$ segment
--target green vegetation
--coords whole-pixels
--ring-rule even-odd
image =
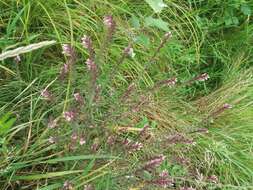
[[[253,26],[252,22],[253,0],[146,0],[142,1],[116,0],[0,0],[0,185],[0,189],[33,189],[44,190],[63,189],[130,190],[153,189],[203,190],[207,189],[228,190],[253,190],[253,59]]]

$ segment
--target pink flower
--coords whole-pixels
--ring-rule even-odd
[[[206,179],[209,179],[207,180],[213,183],[218,183],[218,177],[214,175],[212,175]]]
[[[64,112],[64,118],[67,119],[65,120],[69,122],[73,120],[74,120],[76,113],[73,111],[68,111]]]
[[[86,63],[88,70],[91,70],[89,71],[94,70],[92,71],[96,70],[96,65],[94,61],[92,59],[88,58],[86,62]]]
[[[163,170],[159,175],[159,177],[163,178],[167,178],[169,175],[169,174],[167,170]]]
[[[49,137],[48,141],[50,142],[48,143],[54,144],[52,143],[56,143],[56,138],[51,136],[52,137]]]
[[[52,94],[46,89],[44,89],[43,91],[42,89],[41,96],[47,100],[51,100],[52,98]]]
[[[71,135],[71,139],[74,141],[76,141],[78,137],[77,133],[75,132]]]
[[[114,28],[115,27],[115,23],[112,16],[110,15],[106,15],[108,16],[104,16],[103,21],[105,26],[109,28]]]
[[[84,48],[88,49],[92,49],[92,42],[91,38],[85,35],[84,35],[82,39],[80,40],[82,40],[82,44]]]
[[[143,168],[146,170],[152,169],[157,167],[160,166],[165,159],[166,157],[164,155],[161,155],[157,156],[152,159],[145,164]]]
[[[78,103],[83,104],[84,102],[84,100],[80,93],[78,92],[79,93],[75,93],[74,96],[75,99]]]
[[[84,137],[81,137],[79,141],[79,143],[81,146],[85,144],[86,144],[86,139],[85,141]]]
[[[170,87],[175,85],[177,81],[177,78],[174,78],[170,79],[166,81],[166,85]]]
[[[85,185],[84,188],[84,190],[93,190],[93,187],[90,185]]]
[[[18,54],[14,59],[14,60],[18,65],[21,61],[21,58]]]
[[[173,185],[173,180],[172,179],[168,179],[164,178],[166,179],[162,178],[161,178],[151,181],[152,184],[163,187],[164,188],[166,188]]]
[[[124,53],[125,55],[130,57],[133,58],[135,57],[135,54],[133,48],[130,46],[129,46],[124,49]]]
[[[164,37],[167,39],[171,38],[172,36],[172,32],[168,31],[170,32],[165,33]]]
[[[69,57],[73,56],[74,50],[71,46],[70,44],[63,44],[62,47],[62,51],[63,49],[62,54],[63,54]]]
[[[68,181],[65,181],[63,187],[64,190],[73,190],[74,189],[73,185]]]
[[[206,73],[201,74],[200,76],[196,77],[196,79],[194,80],[201,81],[205,81],[209,79],[210,78],[208,74]]]
[[[227,103],[226,102],[223,106],[224,109],[232,109],[233,107],[233,106]]]
[[[52,129],[56,127],[57,125],[57,121],[59,120],[50,118],[48,124],[48,128]]]
[[[116,139],[115,136],[112,135],[108,137],[107,140],[107,144],[111,146],[114,144]]]

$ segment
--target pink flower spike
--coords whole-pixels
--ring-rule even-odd
[[[223,106],[224,109],[232,109],[233,107],[233,106],[227,103],[226,102]]]
[[[63,49],[62,54],[63,54],[67,56],[72,56],[73,52],[73,50],[70,44],[63,44],[62,47],[62,51]]]
[[[78,137],[77,133],[75,132],[71,135],[71,139],[74,141],[76,141]]]
[[[74,113],[76,112],[70,111],[65,111],[67,112],[63,112],[65,113],[63,114],[65,119],[67,119],[65,120],[69,122],[73,120],[74,120],[76,114]]]
[[[202,74],[195,79],[198,81],[205,81],[209,79],[210,78],[208,74],[206,73],[204,73]]]
[[[44,89],[43,91],[42,89],[41,96],[47,100],[51,100],[52,96],[50,92],[46,89]]]
[[[172,37],[172,32],[168,32],[167,33],[166,32],[164,36],[167,40],[168,39]]]
[[[159,177],[163,178],[167,178],[169,175],[169,174],[167,170],[163,170],[159,175]]]
[[[57,121],[59,120],[50,118],[48,124],[48,128],[52,129],[56,127],[57,125]]]
[[[74,96],[75,99],[78,103],[83,104],[84,100],[80,93],[78,92],[79,93],[75,93]]]
[[[168,80],[167,79],[166,84],[170,87],[174,86],[177,82],[177,78],[173,78]]]
[[[14,59],[14,60],[18,65],[21,61],[21,58],[18,54]]]
[[[51,136],[52,137],[49,137],[48,141],[50,141],[48,142],[52,144],[56,143],[56,138]]]
[[[84,35],[82,39],[80,40],[82,40],[82,44],[84,48],[89,49],[93,48],[92,47],[92,43],[91,38],[85,35]]]
[[[103,21],[105,26],[109,28],[113,28],[115,25],[115,23],[112,16],[110,15],[106,15],[108,16],[104,16]]]
[[[90,70],[96,70],[96,65],[94,61],[92,59],[88,58],[86,62],[86,63],[88,70],[92,71]]]
[[[156,168],[156,167],[160,166],[165,159],[166,157],[164,155],[161,155],[157,156],[146,163],[143,168],[147,170],[150,169]]]
[[[81,146],[87,143],[86,142],[86,141],[82,136],[79,141],[79,143]]]

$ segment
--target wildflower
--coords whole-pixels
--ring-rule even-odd
[[[172,37],[172,32],[168,31],[170,32],[166,32],[164,36],[165,39],[167,40]]]
[[[112,135],[108,137],[107,140],[107,144],[111,146],[114,144],[116,139],[115,136]]]
[[[85,103],[84,102],[84,100],[80,93],[78,92],[79,93],[74,93],[74,97],[77,102],[81,104]]]
[[[131,140],[129,139],[125,139],[122,144],[125,146],[128,146],[131,142]]]
[[[196,143],[191,139],[189,139],[184,136],[181,134],[176,134],[172,136],[169,136],[167,139],[167,140],[169,143],[174,144],[182,143],[186,144],[190,144],[194,145]]]
[[[74,141],[76,141],[78,138],[78,136],[76,132],[75,132],[71,135],[71,139]]]
[[[103,21],[105,26],[110,29],[114,28],[116,26],[115,21],[114,21],[112,16],[110,15],[106,15],[108,16],[104,16]]]
[[[164,155],[160,155],[155,157],[149,161],[144,165],[143,169],[148,170],[155,168],[161,165],[161,164],[165,159],[166,157]]]
[[[52,94],[46,89],[44,89],[43,91],[42,89],[41,96],[47,100],[51,100],[52,98]]]
[[[95,71],[96,69],[96,65],[94,61],[92,59],[88,58],[86,61],[86,63],[88,70],[93,71],[91,70]]]
[[[143,146],[143,144],[139,142],[136,142],[132,144],[129,146],[129,152],[131,153],[137,151],[139,151]]]
[[[170,186],[173,186],[174,184],[172,179],[156,179],[158,180],[154,180],[150,183],[157,185],[158,186],[162,186],[160,187],[166,188]]]
[[[14,59],[14,60],[18,65],[21,61],[21,58],[18,54]]]
[[[69,122],[73,120],[74,120],[76,113],[73,111],[65,111],[67,112],[63,112],[65,113],[63,114],[65,119],[67,119],[65,120]]]
[[[89,51],[89,56],[93,61],[94,59],[95,50],[94,50],[91,38],[85,35],[84,35],[82,39],[81,38],[83,47]]]
[[[140,132],[139,135],[141,138],[145,138],[146,140],[152,136],[148,133],[148,130],[150,126],[148,124],[144,126]]]
[[[48,128],[52,129],[56,127],[57,125],[57,121],[59,120],[50,118],[48,124]]]
[[[73,55],[73,49],[70,44],[63,44],[62,47],[62,51],[63,49],[62,54],[63,54],[70,57],[71,56]]]
[[[91,38],[85,35],[81,38],[83,47],[87,49],[92,49],[92,42]]]
[[[133,58],[134,58],[136,54],[134,52],[133,48],[130,46],[129,46],[124,49],[124,53],[125,55],[130,57]]]
[[[60,77],[63,78],[64,78],[67,73],[69,72],[70,68],[69,64],[64,64],[62,68],[61,66],[60,73]]]
[[[49,140],[48,138],[49,143],[54,144],[52,143],[56,143],[56,138],[51,136],[50,135]]]
[[[98,150],[99,146],[99,140],[97,137],[94,141],[94,142],[91,147],[91,149],[94,153],[95,152]]]
[[[79,143],[82,147],[82,145],[86,144],[86,141],[84,137],[81,137],[79,141]]]
[[[209,133],[209,130],[206,128],[200,128],[196,130],[191,132],[192,133],[205,133],[203,134]]]
[[[217,185],[218,181],[218,177],[216,175],[212,175],[206,179],[209,179],[207,180],[213,183],[216,183]]]
[[[163,170],[159,175],[159,177],[164,178],[168,177],[169,175],[168,171],[167,170]]]
[[[93,190],[93,187],[90,185],[85,185],[83,190]]]
[[[156,50],[154,54],[151,59],[153,61],[156,56],[164,46],[168,40],[172,37],[172,33],[171,32],[167,32],[167,34],[166,32],[159,46]]]
[[[177,78],[173,78],[168,80],[165,82],[166,85],[170,87],[175,85],[177,81]]]
[[[180,187],[180,190],[197,190],[195,188],[191,187]]]
[[[65,181],[63,187],[64,190],[73,190],[74,189],[73,185],[68,181]]]
[[[223,106],[224,109],[232,109],[233,107],[233,106],[227,103],[226,102]]]
[[[204,73],[194,79],[197,81],[205,81],[209,79],[210,78],[208,74],[206,73]]]

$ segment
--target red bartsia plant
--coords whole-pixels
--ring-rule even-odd
[[[151,137],[150,128],[148,124],[136,133],[128,135],[128,131],[122,131],[108,127],[111,124],[119,124],[123,117],[127,117],[132,114],[140,113],[145,105],[149,105],[151,101],[153,90],[158,90],[162,87],[176,88],[184,86],[177,85],[178,79],[173,77],[156,82],[153,87],[142,90],[138,88],[139,81],[131,78],[126,80],[129,83],[127,88],[121,91],[117,91],[117,81],[112,80],[118,71],[117,66],[124,64],[124,60],[133,58],[135,55],[134,43],[129,41],[126,46],[122,49],[118,59],[116,67],[108,74],[106,69],[100,66],[107,64],[107,60],[100,59],[103,53],[113,41],[113,37],[116,31],[116,22],[112,16],[108,15],[103,18],[104,27],[106,27],[104,43],[101,48],[101,52],[97,50],[91,36],[85,35],[79,41],[88,54],[85,58],[81,57],[75,48],[69,44],[62,44],[62,53],[66,61],[61,68],[59,78],[63,80],[67,75],[69,79],[63,114],[57,117],[52,117],[55,113],[50,114],[47,126],[54,135],[48,137],[48,142],[59,146],[62,144],[69,149],[70,152],[80,150],[87,151],[87,154],[98,154],[105,149],[112,151],[118,147],[122,147],[125,150],[120,153],[130,156],[144,149]],[[174,180],[170,176],[166,170],[157,175],[161,168],[162,163],[165,161],[165,156],[161,152],[152,157],[144,163],[140,163],[140,167],[134,168],[132,175],[141,175],[142,172],[149,172],[157,176],[146,183],[163,187],[169,187],[174,184]],[[189,138],[182,134],[178,133],[168,137],[162,141],[157,141],[157,143],[163,143],[164,148],[178,143],[185,144],[186,146],[194,144],[193,139]],[[76,81],[71,78],[80,79],[75,74],[79,72],[79,66],[76,70],[76,66],[79,62],[86,65],[86,70],[89,75],[88,80],[85,80],[87,88],[84,86],[75,87]],[[154,53],[150,58],[151,62],[155,59],[158,54],[165,45],[172,37],[172,33],[168,32],[163,36],[161,41]],[[59,99],[46,87],[41,93],[41,97],[45,100],[53,103]],[[197,81],[205,81],[209,79],[209,75],[206,72],[186,82],[187,85]],[[211,114],[210,117],[215,117],[231,107],[228,103],[224,105]],[[63,189],[70,189],[74,188],[70,181],[65,181]],[[64,136],[60,134],[61,130],[64,131],[67,126],[71,131]],[[209,131],[205,128],[201,128],[194,131],[195,132],[204,133]],[[210,177],[210,181],[215,181],[215,177]],[[91,186],[87,186],[83,189],[91,189]],[[144,67],[145,73],[149,71]],[[17,56],[17,61],[20,61]]]

